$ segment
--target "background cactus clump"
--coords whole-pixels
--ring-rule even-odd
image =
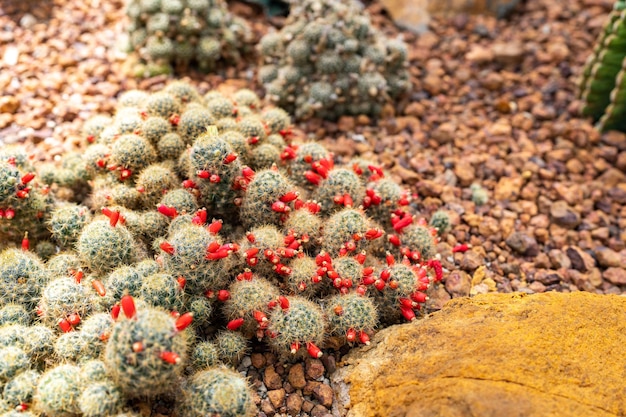
[[[371,26],[369,15],[363,12],[361,3],[350,0],[308,0],[303,2],[293,2],[285,25],[280,31],[267,34],[260,42],[261,67],[259,73],[259,80],[267,90],[267,96],[281,107],[294,114],[299,120],[314,116],[335,119],[345,114],[356,114],[378,115],[385,104],[397,99],[407,92],[410,85],[407,69],[407,49],[403,42],[397,39],[387,39]]]
[[[136,52],[143,65],[135,70],[138,75],[157,75],[161,73],[170,73],[174,70],[182,71],[195,64],[201,71],[213,71],[220,62],[237,62],[247,51],[253,36],[246,21],[230,13],[225,2],[221,0],[167,0],[150,2],[138,0],[130,0],[126,7],[126,13],[130,21],[128,26],[129,38],[129,49]]]

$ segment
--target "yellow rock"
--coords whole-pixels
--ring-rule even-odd
[[[353,351],[333,377],[340,402],[347,406],[347,410],[339,410],[351,417],[397,417],[401,416],[422,417],[505,416],[536,417],[626,416],[626,297],[582,293],[565,294],[552,292],[532,295],[496,293],[452,300],[440,311],[422,320],[385,329],[376,335],[371,346]]]

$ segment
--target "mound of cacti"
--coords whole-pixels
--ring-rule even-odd
[[[130,20],[129,31],[129,50],[137,52],[144,66],[140,65],[135,71],[139,75],[154,75],[162,73],[171,73],[173,69],[183,71],[193,64],[203,71],[213,71],[219,62],[238,62],[249,46],[252,37],[250,29],[246,21],[231,14],[223,0],[129,0],[125,9]]]
[[[400,39],[389,39],[372,27],[368,14],[364,12],[361,4],[353,0],[308,0],[300,2],[292,2],[290,14],[284,27],[263,37],[259,46],[260,59],[259,80],[263,85],[270,100],[293,114],[300,120],[315,116],[334,120],[342,115],[378,115],[386,103],[390,103],[407,92],[410,87],[406,46]]]
[[[319,143],[295,141],[288,113],[278,108],[261,108],[258,96],[246,89],[227,97],[213,90],[203,95],[185,82],[172,82],[159,92],[128,91],[120,97],[115,115],[97,115],[83,125],[87,146],[83,154],[69,154],[56,165],[42,165],[35,174],[22,174],[15,157],[2,157],[2,201],[26,201],[34,195],[16,196],[21,191],[39,188],[49,190],[50,210],[41,220],[48,227],[50,243],[56,253],[45,262],[30,250],[40,239],[34,232],[38,228],[16,208],[11,227],[30,236],[16,240],[22,246],[5,248],[0,254],[0,380],[0,413],[17,408],[51,416],[131,416],[135,399],[175,398],[179,416],[250,416],[256,413],[248,382],[232,369],[255,343],[265,343],[285,361],[309,355],[317,359],[331,336],[336,344],[367,344],[376,328],[419,316],[431,284],[442,279],[442,267],[435,254],[439,232],[448,228],[449,220],[440,212],[430,225],[411,210],[411,194],[393,181],[377,163],[357,158],[343,164]]]
[[[579,96],[585,103],[582,111],[583,115],[592,117],[597,123],[597,128],[601,131],[615,130],[626,131],[626,71],[624,65],[624,59],[626,55],[626,2],[622,0],[617,0],[597,41],[593,53],[589,58],[583,71],[579,89]]]

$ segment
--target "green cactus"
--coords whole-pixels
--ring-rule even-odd
[[[438,210],[432,215],[429,221],[429,226],[437,229],[439,235],[443,235],[449,231],[451,227],[449,214],[443,210]]]
[[[329,299],[325,306],[325,313],[329,320],[329,330],[332,335],[345,336],[352,342],[356,340],[360,336],[362,332],[368,333],[373,331],[378,322],[378,312],[372,299],[366,296],[357,294],[356,292],[351,292],[345,295],[336,295]],[[365,338],[362,340],[369,340],[369,338]]]
[[[0,348],[0,381],[5,382],[10,380],[20,373],[27,370],[30,366],[30,359],[25,351],[20,348],[12,346]]]
[[[154,307],[160,307],[165,309],[178,311],[182,308],[183,302],[183,291],[178,281],[172,275],[164,273],[157,273],[143,278],[140,293],[140,297]]]
[[[200,417],[210,415],[218,415],[224,417],[251,417],[257,414],[251,391],[246,380],[234,371],[223,367],[217,367],[198,372],[191,377],[189,381],[183,388],[183,395],[179,407],[179,414],[191,417]]]
[[[104,380],[102,381],[94,382],[86,386],[78,400],[79,409],[83,416],[88,417],[107,417],[115,414],[121,411],[124,404],[124,399],[120,390],[117,386],[110,381]]]
[[[3,305],[10,303],[17,303],[24,306],[29,311],[34,311],[42,290],[49,281],[49,276],[43,264],[35,254],[13,248],[9,248],[0,253],[0,300]]]
[[[308,256],[294,258],[290,263],[291,273],[288,277],[286,284],[288,289],[291,294],[298,295],[310,299],[319,294],[326,286],[323,281],[319,282],[315,282],[313,278],[317,276],[318,267],[319,268],[314,259]]]
[[[152,164],[141,171],[136,180],[136,188],[140,191],[141,205],[145,209],[154,207],[163,197],[165,193],[178,187],[180,182],[176,175],[173,171],[163,164]]]
[[[363,14],[362,5],[356,2],[335,0],[292,2],[290,13],[283,28],[278,33],[268,33],[259,44],[260,60],[264,70],[259,72],[259,79],[266,89],[268,98],[301,119],[316,117],[335,119],[345,114],[366,114],[372,116],[379,115],[384,105],[405,95],[410,88],[406,45],[400,41],[387,39],[371,26],[368,14]]]
[[[224,304],[223,311],[228,321],[243,317],[244,323],[239,330],[248,338],[252,338],[257,334],[257,330],[266,323],[256,319],[255,314],[262,314],[266,318],[269,313],[268,303],[273,300],[277,299],[280,293],[277,287],[268,281],[259,277],[253,276],[252,278],[234,282],[229,289],[230,293],[230,297]]]
[[[370,241],[366,239],[354,240],[355,235],[364,236],[369,229],[369,220],[365,214],[360,210],[350,208],[346,208],[332,215],[327,221],[324,227],[323,234],[322,249],[328,252],[333,257],[337,256],[341,250],[349,242],[354,242],[354,254],[368,249]]]
[[[269,169],[257,173],[249,184],[241,206],[241,216],[244,226],[249,228],[257,224],[265,224],[280,225],[285,213],[290,210],[275,210],[274,203],[281,202],[280,198],[291,192],[295,192],[296,188],[279,170]],[[284,203],[283,206],[289,207],[289,203]]]
[[[92,298],[97,296],[91,288],[87,288],[84,284],[76,282],[75,278],[64,277],[53,279],[44,289],[39,304],[39,315],[43,323],[51,327],[56,327],[59,321],[67,318],[70,314],[77,314],[81,318],[86,317],[91,313],[94,308]]]
[[[3,306],[0,310],[0,326],[7,324],[18,324],[26,326],[30,324],[32,320],[32,318],[29,312],[23,305],[15,303],[8,303]]]
[[[182,189],[176,189],[168,192],[163,195],[160,201],[162,205],[175,208],[178,213],[187,213],[191,214],[196,212],[199,209],[196,197],[192,194],[186,190]]]
[[[85,362],[80,365],[81,374],[81,380],[87,383],[102,381],[107,379],[106,367],[103,361],[99,359],[93,359]]]
[[[105,273],[120,265],[129,264],[135,259],[135,243],[129,231],[124,226],[119,224],[111,226],[109,221],[103,220],[94,220],[83,228],[77,242],[77,251],[80,257],[88,266],[93,271],[97,273]]]
[[[319,186],[313,195],[313,199],[319,203],[323,214],[331,214],[345,207],[358,207],[362,203],[365,196],[365,190],[356,174],[350,170],[342,168],[337,168],[330,171],[327,178],[320,182]]]
[[[419,251],[422,260],[428,260],[433,258],[436,253],[436,241],[429,227],[417,225],[412,225],[404,229],[401,240],[403,246],[407,247],[412,251]]]
[[[233,366],[237,366],[242,358],[248,353],[248,345],[246,337],[241,334],[241,333],[228,330],[218,332],[213,342],[217,349],[218,357],[222,362],[230,364]]]
[[[28,370],[19,374],[12,379],[4,386],[3,395],[4,400],[8,402],[13,408],[17,407],[22,404],[31,404],[37,385],[41,375],[37,370]]]
[[[215,343],[207,341],[203,341],[196,344],[192,352],[190,361],[194,369],[201,370],[206,368],[213,367],[221,363],[219,359],[219,354],[218,349]]]
[[[71,247],[76,241],[85,225],[91,221],[91,213],[87,207],[71,203],[56,206],[51,215],[48,224],[53,237],[61,247]]]
[[[171,251],[163,254],[164,269],[177,277],[182,276],[186,281],[186,285],[191,292],[203,291],[207,289],[218,289],[223,287],[227,279],[222,272],[228,269],[230,261],[228,257],[214,260],[207,259],[207,248],[214,242],[222,246],[223,242],[219,235],[212,234],[204,227],[193,224],[180,224],[168,237],[166,243],[172,247]]]
[[[48,370],[39,379],[35,395],[35,409],[48,415],[55,416],[67,416],[76,414],[80,412],[78,401],[83,388],[80,376],[80,368],[76,366],[68,364],[62,364]]]
[[[187,341],[176,329],[175,320],[166,312],[151,308],[138,309],[131,318],[121,317],[113,327],[104,352],[104,360],[108,372],[115,383],[119,386],[123,393],[131,397],[144,396],[153,397],[161,393],[171,390],[174,386],[172,382],[182,371],[187,350]],[[123,312],[130,315],[130,312]]]
[[[309,346],[320,346],[324,341],[327,325],[323,312],[317,304],[302,297],[293,296],[288,298],[289,302],[288,308],[275,308],[272,312],[268,329],[270,333],[269,344],[275,351],[283,356],[285,356],[303,351]]]
[[[475,205],[480,206],[485,205],[489,200],[489,195],[487,190],[478,184],[473,184],[470,186],[471,194],[471,198]]]

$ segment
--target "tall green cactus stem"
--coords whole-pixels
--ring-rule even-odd
[[[585,104],[582,110],[583,115],[590,116],[598,123],[597,127],[602,131],[613,129],[625,131],[626,127],[622,120],[626,110],[622,104],[623,100],[623,61],[626,56],[624,48],[626,44],[626,4],[620,0],[615,2],[613,10],[610,14],[606,23],[596,42],[594,50],[588,59],[584,69],[579,87],[579,96],[584,100]]]
[[[121,317],[113,327],[104,354],[104,361],[113,380],[125,394],[131,397],[146,396],[153,397],[161,393],[169,391],[175,387],[173,383],[182,371],[187,350],[187,341],[176,328],[175,320],[166,312],[152,308],[144,308],[137,311],[131,318]]]
[[[201,417],[211,415],[218,415],[224,417],[251,417],[257,414],[251,391],[246,380],[234,371],[223,367],[218,367],[201,371],[193,375],[183,389],[183,394],[179,408],[179,414],[191,417]]]

